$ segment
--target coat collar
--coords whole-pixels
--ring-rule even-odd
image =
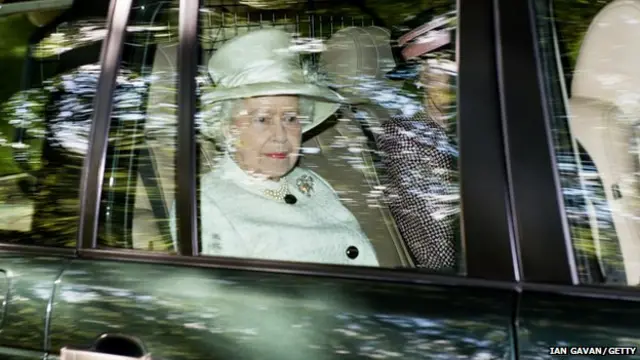
[[[279,179],[279,181],[274,181],[258,174],[252,174],[240,168],[230,154],[226,153],[223,157],[219,166],[215,171],[221,180],[229,181],[249,191],[263,195],[264,190],[277,190],[287,181],[286,176]]]

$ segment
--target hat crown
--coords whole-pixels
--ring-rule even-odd
[[[291,35],[281,30],[275,29],[264,29],[255,31],[228,41],[211,58],[208,65],[210,74],[217,87],[229,88],[253,84],[273,82],[286,83],[304,83],[304,77],[298,54],[292,49],[293,39]]]
[[[235,100],[253,97],[284,96],[297,96],[306,97],[313,101],[312,121],[303,127],[303,132],[308,131],[324,121],[338,109],[344,98],[327,87],[318,85],[311,76],[307,76],[292,36],[288,33],[278,29],[263,29],[244,34],[225,42],[218,51],[213,54],[208,63],[209,72],[214,83],[212,90],[203,95],[203,101],[212,104],[218,102]]]

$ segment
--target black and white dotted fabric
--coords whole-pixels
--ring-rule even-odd
[[[419,113],[411,118],[395,117],[381,124],[382,130],[378,137],[378,146],[381,153],[387,176],[386,196],[389,208],[395,219],[400,232],[414,258],[418,267],[441,271],[450,271],[455,269],[457,262],[454,225],[459,209],[459,191],[453,177],[453,158],[450,142],[444,130],[424,113]]]

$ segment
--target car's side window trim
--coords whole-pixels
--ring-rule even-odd
[[[113,97],[112,97],[123,49],[123,41],[131,7],[133,0],[112,0],[107,20],[107,34],[102,47],[100,62],[101,70],[93,107],[92,127],[89,137],[89,150],[83,165],[80,188],[80,205],[79,224],[76,247],[79,251],[84,248],[95,248],[97,243],[97,235],[105,160],[109,134]]]
[[[541,293],[554,294],[569,297],[600,299],[605,299],[609,300],[639,302],[640,300],[640,294],[636,288],[627,286],[580,286],[559,284],[524,282],[517,285],[518,292],[527,293]]]
[[[538,56],[533,5],[531,1],[518,2],[508,1],[497,1],[499,19],[496,36],[500,44],[500,80],[508,171],[513,199],[513,219],[519,243],[523,280],[544,283],[577,284],[577,270],[571,246],[568,224],[564,215],[564,205],[559,176],[556,172],[556,163],[551,130],[551,116],[545,109],[549,108],[546,103],[547,95],[543,83],[541,64]]]
[[[198,73],[198,61],[199,57],[198,34],[200,1],[180,0],[179,19],[179,39],[177,69],[178,73],[177,97],[178,111],[178,131],[176,159],[176,207],[178,243],[178,251],[179,255],[195,256],[199,255],[198,237],[199,231],[197,201],[197,159],[195,123],[196,103],[196,77]]]
[[[516,268],[513,261],[512,236],[508,207],[507,181],[500,123],[501,116],[497,83],[494,29],[494,7],[492,1],[470,1],[458,0],[458,10],[460,15],[459,26],[458,56],[459,70],[458,99],[461,187],[463,242],[466,247],[466,263],[468,276],[505,280],[516,280]]]
[[[75,257],[77,255],[77,251],[75,248],[63,247],[53,247],[37,245],[24,245],[20,244],[0,243],[0,252],[18,253],[25,254],[31,254],[45,256]]]
[[[425,285],[472,286],[511,290],[517,289],[519,285],[512,281],[476,278],[446,274],[441,275],[431,272],[422,272],[407,268],[397,269],[366,267],[357,267],[345,265],[335,265],[316,263],[298,263],[281,261],[208,256],[199,256],[195,257],[170,255],[169,254],[118,249],[86,249],[80,255],[83,259],[96,260],[150,263],[172,266],[185,266],[189,267],[261,272],[305,276],[317,276],[331,278],[339,278]]]

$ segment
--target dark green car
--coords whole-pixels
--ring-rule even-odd
[[[51,0],[0,1],[0,344],[0,359],[310,359],[465,359],[640,358],[640,224],[637,137],[640,79],[640,1],[452,0]],[[326,125],[305,136],[300,163],[326,179],[374,247],[380,267],[204,254],[202,225],[217,221],[201,211],[201,176],[211,171],[220,146],[205,135],[209,108],[205,95],[214,87],[206,68],[210,57],[227,40],[268,26],[294,33],[302,57],[319,78],[347,98],[365,100],[341,108]],[[414,149],[399,157],[388,157],[388,144],[404,144]],[[389,124],[409,127],[384,140]],[[439,146],[426,142],[434,131],[441,135]],[[357,258],[359,249],[348,248],[345,257]],[[332,47],[338,37],[352,45]],[[447,159],[442,169],[433,159]],[[425,130],[424,121],[438,125]],[[294,248],[299,239],[286,239]]]

